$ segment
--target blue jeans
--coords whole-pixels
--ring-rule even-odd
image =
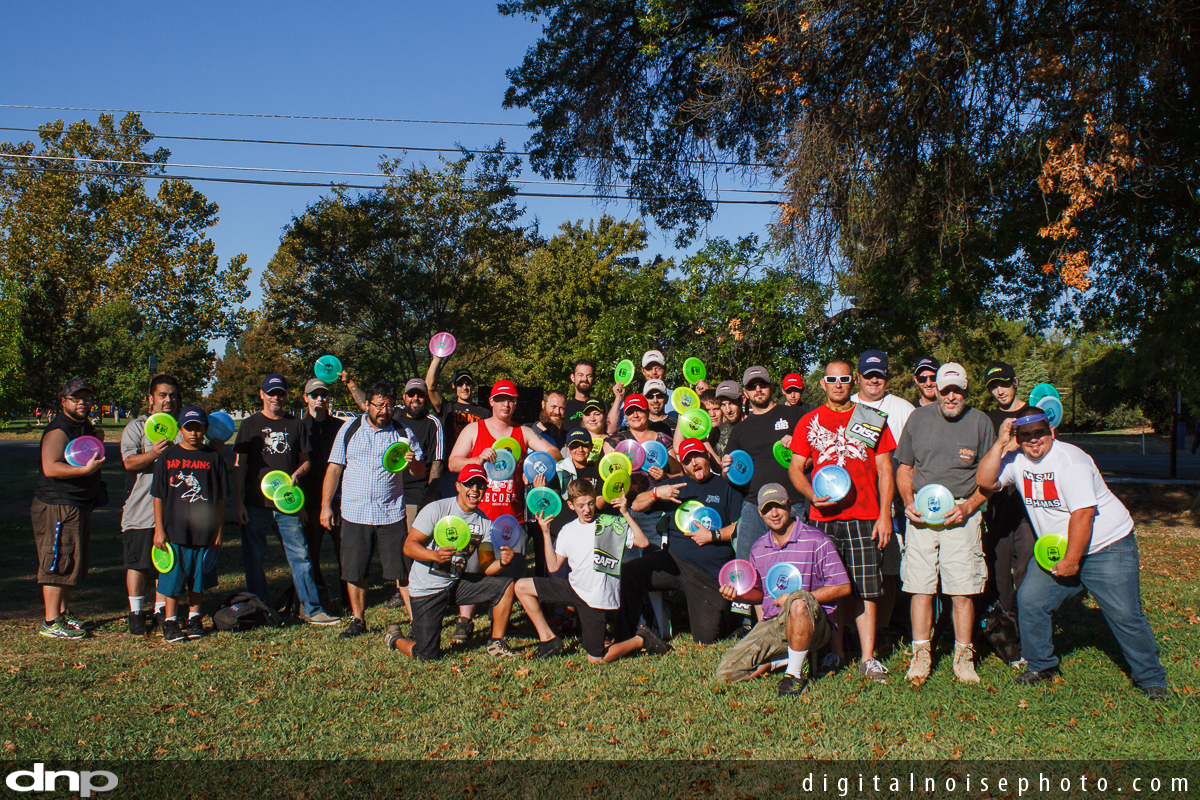
[[[282,542],[301,609],[305,616],[312,616],[323,611],[319,603],[313,565],[309,553],[306,538],[298,515],[289,515],[272,509],[248,505],[249,525],[243,526],[242,539],[242,552],[248,590],[270,606],[272,601],[264,570],[268,533],[273,530]]]
[[[759,511],[754,499],[743,501],[740,521],[737,527],[735,553],[738,559],[748,560],[751,547],[759,538],[767,532],[768,528]],[[805,518],[807,503],[803,500],[792,505],[790,511],[792,516],[803,521]]]
[[[1086,587],[1098,604],[1128,663],[1133,681],[1142,688],[1166,685],[1166,673],[1159,660],[1159,652],[1154,633],[1140,606],[1139,561],[1136,538],[1131,534],[1084,558],[1077,576],[1059,580],[1032,563],[1017,594],[1021,650],[1029,670],[1040,671],[1059,666],[1059,658],[1053,653],[1051,614],[1065,601]]]

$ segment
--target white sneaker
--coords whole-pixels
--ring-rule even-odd
[[[889,669],[876,659],[872,658],[865,661],[861,664],[859,669],[860,673],[871,680],[884,684],[888,684],[887,675]]]

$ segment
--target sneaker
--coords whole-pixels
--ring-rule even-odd
[[[778,685],[778,697],[794,697],[802,695],[807,691],[809,684],[807,675],[797,677],[790,674],[785,674]]]
[[[405,607],[403,596],[399,590],[392,597],[383,604],[383,607],[387,609],[399,609]],[[347,597],[343,605],[348,608],[350,604]]]
[[[80,639],[86,637],[86,631],[74,628],[66,624],[61,615],[54,622],[50,623],[43,621],[39,631],[40,635],[50,638],[71,639]]]
[[[859,670],[862,675],[873,681],[883,684],[888,684],[887,675],[889,669],[876,659],[872,658],[861,663]]]
[[[96,627],[94,622],[89,620],[84,620],[75,616],[68,608],[60,615],[59,619],[64,620],[65,624],[74,629],[87,632],[93,631]]]
[[[643,639],[643,647],[649,653],[655,655],[664,655],[672,651],[672,646],[666,643],[647,627],[643,625],[637,629],[636,635]]]
[[[1021,686],[1031,686],[1046,682],[1052,681],[1058,672],[1058,668],[1054,667],[1039,671],[1031,670],[1027,667],[1025,672],[1019,675],[1014,679],[1015,683]]]
[[[200,639],[205,635],[201,616],[193,616],[188,619],[186,630],[187,635],[189,639]]]
[[[310,616],[302,614],[300,618],[305,622],[312,625],[325,626],[335,625],[341,622],[341,618],[332,616],[322,610]]]
[[[1010,662],[1009,666],[1010,666],[1016,669],[1024,671],[1027,665],[1026,659],[1022,658],[1017,660]]]
[[[1154,686],[1143,687],[1143,691],[1151,701],[1164,701],[1169,697],[1169,693],[1167,687],[1163,685],[1152,685]]]
[[[455,644],[465,644],[473,632],[473,620],[460,616],[457,621],[455,627],[451,640]]]
[[[548,641],[539,643],[536,653],[536,658],[543,659],[562,654],[564,647],[564,643],[562,637],[555,637]]]
[[[518,657],[521,655],[512,649],[507,642],[505,638],[489,638],[486,648],[487,655],[498,657]]]
[[[404,625],[400,623],[391,623],[386,626],[385,630],[385,634],[396,633],[402,638],[408,638],[404,628]]]
[[[929,678],[931,670],[931,643],[927,641],[920,644],[913,644],[913,653],[909,668],[905,676],[906,680],[916,683],[922,683]]]
[[[155,614],[152,608],[146,608],[141,612],[144,626],[147,632],[153,629],[156,625],[160,624],[160,621]]]
[[[818,677],[822,677],[836,672],[842,667],[842,660],[837,654],[830,652],[825,655],[820,664]]]
[[[345,627],[343,631],[339,634],[339,638],[344,639],[350,639],[367,633],[367,628],[364,621],[352,616],[349,622]]]
[[[404,638],[402,626],[398,625],[389,625],[384,638],[385,646],[390,650],[395,650],[397,641]]]
[[[130,612],[127,617],[128,621],[128,630],[129,634],[137,636],[145,636],[147,632],[146,620],[142,612]]]
[[[155,610],[152,617],[154,626],[158,628],[160,637],[162,634],[162,626],[165,620],[165,613],[159,610]]]
[[[954,652],[953,670],[956,677],[960,682],[971,684],[979,684],[980,680],[975,669],[973,661],[975,654],[973,644],[962,645],[956,642]]]
[[[163,637],[166,642],[185,642],[188,638],[175,619],[165,619],[163,623],[162,630]]]

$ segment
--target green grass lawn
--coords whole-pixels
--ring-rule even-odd
[[[102,623],[94,638],[68,644],[35,634],[41,610],[27,513],[36,462],[7,457],[0,474],[0,546],[8,556],[0,562],[0,699],[2,757],[19,759],[404,758],[487,759],[793,759],[807,757],[846,759],[1195,759],[1200,757],[1197,692],[1200,687],[1200,559],[1194,534],[1142,537],[1143,600],[1160,642],[1172,692],[1167,702],[1153,704],[1131,685],[1118,650],[1098,610],[1088,602],[1063,609],[1055,641],[1064,661],[1062,682],[1026,690],[1012,685],[1013,669],[990,656],[980,664],[981,687],[954,684],[945,645],[937,654],[933,678],[919,690],[901,683],[907,660],[901,651],[887,658],[893,685],[868,684],[850,670],[820,681],[802,698],[782,702],[775,695],[777,677],[730,686],[714,682],[713,671],[729,640],[705,647],[680,634],[668,657],[639,657],[596,669],[577,651],[559,660],[492,659],[483,652],[483,621],[471,645],[432,665],[420,664],[383,648],[382,626],[404,615],[377,607],[390,593],[381,586],[369,597],[371,635],[341,642],[335,629],[299,626],[210,636],[195,644],[167,645],[160,638],[135,639],[125,634],[125,595],[117,534],[119,509],[105,509],[95,515],[92,572],[73,600],[75,610]],[[207,601],[209,614],[220,594],[241,585],[239,544],[235,527],[221,559],[222,585]],[[276,543],[267,566],[276,592],[287,583],[286,564]],[[518,611],[512,641],[524,649],[534,642],[532,628]],[[118,499],[124,475],[116,463],[104,469],[111,495]],[[448,647],[452,618],[447,618],[443,644]]]

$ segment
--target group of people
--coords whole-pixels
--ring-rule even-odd
[[[1055,678],[1059,665],[1051,640],[1051,615],[1062,602],[1086,588],[1096,600],[1125,655],[1133,681],[1155,700],[1167,695],[1153,632],[1140,607],[1137,548],[1132,519],[1084,452],[1056,438],[1046,414],[1022,400],[1014,367],[995,361],[983,377],[997,408],[986,413],[969,406],[967,369],[925,357],[914,366],[919,406],[888,392],[889,362],[884,352],[869,349],[854,362],[832,359],[819,376],[825,402],[813,409],[802,402],[804,378],[789,373],[778,385],[765,367],[752,366],[737,380],[693,387],[712,424],[704,439],[686,437],[677,411],[668,410],[665,357],[653,350],[641,357],[641,390],[615,382],[610,403],[596,396],[596,364],[584,359],[572,366],[570,391],[546,393],[537,422],[516,422],[517,387],[510,379],[495,382],[482,405],[470,370],[454,370],[449,398],[437,390],[445,358],[434,357],[424,378],[408,379],[401,396],[384,380],[361,389],[346,371],[340,375],[363,413],[347,423],[329,414],[330,385],[314,378],[303,387],[307,413],[300,419],[285,411],[288,387],[282,375],[268,375],[261,386],[262,409],[244,420],[234,439],[232,475],[226,480],[221,441],[208,438],[207,413],[198,406],[180,409],[179,386],[169,375],[151,379],[146,414],[128,423],[120,451],[129,478],[121,521],[131,633],[142,635],[158,624],[168,642],[202,636],[200,597],[214,585],[227,498],[242,532],[242,558],[248,591],[271,603],[263,566],[270,533],[282,540],[301,620],[313,625],[341,625],[344,639],[367,633],[366,587],[375,553],[410,622],[385,627],[387,647],[423,661],[440,658],[443,617],[456,609],[453,643],[469,641],[477,608],[490,612],[489,655],[516,657],[506,635],[515,601],[537,631],[536,657],[562,654],[565,633],[576,633],[589,661],[597,664],[640,653],[669,654],[673,597],[685,604],[692,638],[702,644],[737,635],[716,669],[722,681],[744,680],[782,669],[780,696],[801,694],[815,678],[844,669],[857,636],[857,669],[867,680],[888,683],[888,670],[877,655],[895,641],[898,592],[907,592],[911,650],[906,679],[918,683],[930,677],[939,622],[954,638],[952,675],[975,685],[979,621],[1009,623],[1014,641],[994,645],[1026,686]],[[41,474],[31,512],[46,610],[44,636],[81,638],[89,624],[70,613],[67,595],[87,571],[90,509],[98,503],[103,453],[79,467],[63,458],[69,440],[97,433],[87,421],[91,387],[75,378],[63,389],[61,410],[42,438]],[[631,442],[668,454],[633,471],[626,492],[604,493],[601,459]],[[281,470],[308,500],[299,514],[279,509],[259,485]],[[1051,572],[1030,563],[1038,535],[1064,534],[1067,550]],[[925,520],[916,499],[923,486],[946,488],[953,504],[938,520]],[[835,464],[850,476],[844,497],[817,494],[819,471]],[[152,414],[169,414],[180,422],[177,441],[149,440],[145,427]],[[153,582],[152,552],[170,542],[178,557],[158,579],[153,608],[143,601]],[[319,550],[328,533],[339,563],[338,580],[322,576]],[[547,453],[557,468],[527,480],[521,463],[533,453]],[[721,578],[733,559],[749,563],[756,578],[746,587]],[[562,511],[527,511],[529,492],[557,493]],[[788,584],[770,585],[767,574],[780,563],[791,565]],[[706,507],[705,515],[682,519],[676,512],[684,502]],[[403,443],[404,469],[386,463],[397,442]],[[348,615],[330,613],[335,593]],[[500,469],[515,454],[517,469]]]

